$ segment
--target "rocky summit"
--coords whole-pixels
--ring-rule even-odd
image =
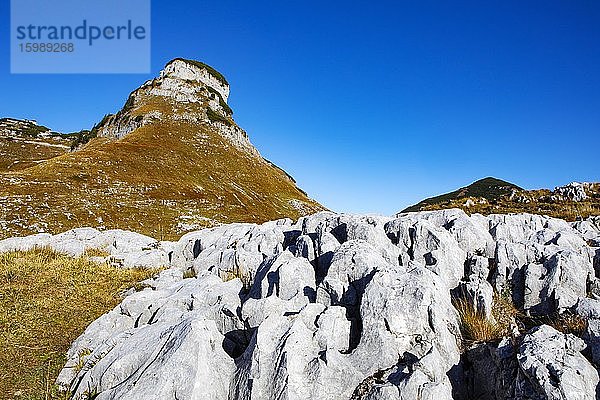
[[[600,391],[600,219],[595,217],[576,222],[529,214],[469,216],[459,209],[401,214],[394,218],[320,212],[297,220],[281,219],[261,224],[235,223],[188,233],[175,242],[158,241],[133,232],[77,229],[53,236],[45,234],[0,241],[0,251],[46,246],[75,255],[92,248],[106,251],[106,261],[122,267],[166,266],[159,275],[127,293],[121,304],[92,323],[73,344],[58,381],[76,399],[370,399],[595,399]],[[492,332],[495,336],[477,336],[483,326],[506,327]]]
[[[48,129],[30,121],[0,120],[0,152],[7,161],[0,162],[0,237],[47,232],[55,233],[82,226],[90,226],[101,229],[129,229],[160,238],[175,238],[188,231],[229,222],[261,222],[284,217],[296,218],[324,209],[297,186],[293,178],[283,170],[261,156],[244,131],[233,120],[233,112],[227,103],[230,91],[229,84],[222,74],[205,64],[193,60],[175,59],[168,63],[156,78],[146,82],[130,94],[122,109],[115,114],[107,115],[91,129],[65,135],[52,135],[46,138]],[[32,154],[34,150],[45,152],[40,155]]]

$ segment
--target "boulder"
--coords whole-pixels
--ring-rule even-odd
[[[583,338],[588,346],[591,353],[592,359],[596,367],[600,369],[600,300],[587,298],[580,298],[575,309],[576,314],[586,319],[587,323],[586,331]]]
[[[70,387],[73,398],[85,398],[96,397],[104,399],[164,399],[168,398],[197,399],[226,399],[229,391],[229,382],[221,377],[233,375],[235,364],[222,347],[224,338],[217,328],[215,322],[191,315],[187,318],[173,325],[162,323],[142,326],[135,333],[127,332],[113,337],[86,357],[84,364]]]
[[[588,281],[593,278],[594,274],[592,265],[578,253],[567,250],[556,253],[542,264],[530,264],[524,267],[524,309],[533,314],[542,315],[564,310],[575,305],[580,297],[586,297]]]
[[[0,241],[0,252],[21,251],[26,251],[31,250],[37,247],[41,248],[49,246],[49,243],[52,237],[52,235],[45,233],[36,234],[24,237],[14,237],[5,239]]]
[[[556,399],[571,399],[592,400],[596,399],[597,389],[599,379],[598,372],[580,352],[585,348],[584,341],[572,335],[560,333],[548,325],[543,325],[532,329],[524,338],[517,357],[520,369],[523,373],[525,380],[524,384],[518,385],[515,394],[515,398]]]

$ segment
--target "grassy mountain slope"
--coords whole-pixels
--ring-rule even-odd
[[[99,135],[77,151],[62,155],[18,172],[0,173],[0,236],[4,237],[44,231],[57,232],[80,226],[130,229],[159,238],[174,238],[189,230],[225,222],[258,222],[285,217],[295,218],[323,208],[307,197],[283,171],[264,160],[248,142],[245,148],[225,135],[234,125],[230,115],[217,106],[214,94],[201,82],[179,82],[179,78],[170,78],[163,81],[153,81],[134,92],[123,109],[107,123],[106,131],[133,124],[134,129],[122,138]],[[200,101],[182,101],[178,96],[186,90],[193,91]],[[222,119],[216,122],[209,117],[211,112]],[[174,83],[182,86],[173,89]]]

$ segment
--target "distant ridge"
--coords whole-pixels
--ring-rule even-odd
[[[0,118],[0,173],[20,171],[69,152],[73,138],[69,135],[65,135],[55,132],[33,120],[10,118]]]
[[[476,181],[469,185],[448,193],[426,199],[418,203],[403,210],[402,212],[408,212],[419,211],[429,206],[433,206],[440,205],[453,200],[471,197],[477,197],[484,198],[488,200],[496,200],[504,195],[510,195],[513,190],[523,190],[522,188],[512,183],[492,177],[487,177]]]
[[[571,221],[596,215],[600,215],[600,183],[587,182],[583,183],[574,182],[551,189],[526,190],[512,183],[492,177],[487,177],[452,192],[426,199],[405,209],[398,214],[409,212],[426,211],[454,208],[459,208],[470,214],[476,213],[485,214],[528,213],[546,215]]]

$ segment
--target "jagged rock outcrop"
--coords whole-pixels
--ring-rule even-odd
[[[171,60],[160,73],[159,77],[148,81],[131,93],[124,107],[120,112],[105,119],[98,128],[97,136],[120,139],[142,126],[164,118],[171,118],[192,121],[202,120],[212,125],[221,135],[230,140],[232,144],[244,151],[259,155],[255,147],[250,143],[247,133],[236,125],[231,118],[234,113],[227,104],[230,90],[229,84],[221,74],[207,65],[196,61],[180,59]],[[159,110],[155,110],[141,114],[132,112],[141,107],[147,105],[155,97],[168,99],[181,105],[190,104],[201,104],[205,107],[198,109],[190,108],[182,110],[173,115],[166,115]]]
[[[349,215],[322,212],[294,221],[286,219],[260,224],[232,224],[189,233],[176,242],[160,242],[128,232],[81,229],[54,236],[37,236],[0,241],[0,250],[47,245],[77,254],[89,247],[100,247],[113,255],[152,252],[162,254],[149,264],[155,266],[161,259],[168,268],[144,283],[143,291],[130,291],[121,304],[91,324],[70,349],[58,382],[80,400],[91,393],[98,399],[373,399],[595,399],[598,392],[600,302],[588,296],[587,289],[598,281],[600,252],[583,237],[600,238],[596,223],[575,223],[534,215],[468,216],[460,210],[404,214],[394,218]],[[477,308],[488,314],[491,288],[511,295],[531,318],[567,311],[583,316],[590,322],[581,338],[559,332],[549,326],[519,327],[500,343],[485,343],[464,347],[460,319],[451,299],[456,290],[469,293]]]
[[[533,329],[524,337],[519,349],[518,360],[519,368],[528,379],[532,386],[523,394],[528,397],[549,398],[584,399],[592,400],[596,398],[599,379],[597,370],[580,352],[585,349],[585,343],[580,339],[572,335],[563,334],[548,326],[544,325]]]
[[[469,373],[465,377],[463,398],[492,400],[525,399],[545,400],[550,399],[580,399],[591,400],[596,399],[600,391],[598,373],[598,364],[593,364],[582,354],[586,348],[584,341],[570,334],[564,334],[546,324],[533,328],[520,338],[521,344],[517,346],[507,339],[502,341],[499,345],[481,344],[468,350],[465,357],[470,365]]]
[[[585,183],[572,182],[566,185],[557,187],[554,189],[554,193],[552,197],[555,200],[569,200],[577,202],[585,201],[589,197],[587,192],[592,189],[593,183],[583,182]]]

